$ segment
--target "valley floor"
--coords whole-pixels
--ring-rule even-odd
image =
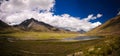
[[[3,34],[5,33],[1,34],[0,35],[2,37],[11,37],[24,40],[38,40],[51,39],[57,39],[68,38],[72,37],[70,38],[78,36],[83,36],[83,34],[75,33],[66,33],[52,32],[18,32],[16,33],[9,33]]]
[[[41,40],[50,39],[58,39],[71,37],[80,36],[80,35],[80,34],[72,33],[49,33],[41,32],[43,33],[29,32],[21,32],[23,33],[18,33],[4,34],[0,34],[0,45],[1,43],[0,50],[0,56],[119,56],[120,54],[120,36],[118,35],[119,36],[115,35],[112,35],[104,36],[104,38],[97,39],[93,40],[82,41],[70,42],[45,42],[38,40],[23,40],[9,41],[5,39],[7,38],[1,38],[4,37],[10,37],[24,39],[24,38],[33,39],[33,38],[36,39],[43,39]],[[82,36],[83,36],[85,35],[81,35]]]
[[[71,42],[45,42],[41,41],[29,40],[22,40],[11,42],[7,42],[9,41],[3,40],[1,38],[0,44],[1,44],[0,48],[1,52],[0,50],[0,56],[66,56],[70,54],[70,55],[74,55],[75,52],[83,52],[80,54],[79,55],[83,54],[81,55],[83,55],[84,48],[86,48],[92,45],[96,44],[101,40],[97,40],[93,41],[95,40],[85,41]]]

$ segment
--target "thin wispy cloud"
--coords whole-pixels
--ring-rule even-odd
[[[54,10],[55,0],[10,0],[8,1],[3,1],[1,5],[0,6],[0,19],[11,25],[19,24],[23,21],[27,19],[34,18],[39,21],[42,21],[51,25],[57,27],[68,29],[72,31],[79,31],[81,30],[88,31],[102,24],[101,23],[101,22],[98,21],[93,23],[91,22],[90,21],[90,20],[94,20],[99,18],[102,17],[102,14],[98,14],[95,16],[92,14],[89,15],[85,18],[74,17],[66,13],[67,14],[58,15],[54,15],[54,13],[50,11]]]

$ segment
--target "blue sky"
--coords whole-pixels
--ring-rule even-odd
[[[0,0],[0,20],[1,20],[9,24],[10,25],[14,25],[22,23],[23,21],[28,19],[33,18],[39,21],[41,21],[56,27],[61,28],[67,29],[73,31],[82,31],[80,30],[88,31],[100,25],[105,22],[111,18],[116,16],[120,10],[120,6],[119,5],[120,1],[118,0],[6,0],[8,1],[4,0]]]
[[[119,6],[120,0],[56,0],[54,8],[54,14],[59,15],[64,14],[68,14],[74,17],[78,17],[83,18],[87,17],[89,14],[94,14],[95,15],[99,13],[104,15],[100,18],[95,20],[93,20],[90,22],[99,21],[103,23],[110,19],[110,18],[115,17],[120,10],[120,4]]]

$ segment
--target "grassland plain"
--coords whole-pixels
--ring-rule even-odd
[[[25,40],[20,40],[22,41],[8,42],[6,41],[0,42],[1,43],[0,50],[3,50],[1,51],[0,51],[0,55],[2,56],[6,56],[4,55],[9,56],[67,56],[67,55],[72,53],[72,54],[79,51],[82,51],[85,50],[83,49],[92,45],[94,45],[101,41],[102,40],[97,40],[93,41],[95,40],[85,41],[71,42],[48,42],[36,41],[32,40],[34,41],[28,40],[23,41]]]
[[[1,39],[0,42],[1,46],[0,47],[0,56],[69,56],[67,55],[75,56],[79,55],[84,56],[119,56],[120,54],[120,36],[118,35],[110,35],[108,36],[104,36],[104,38],[92,40],[85,41],[69,42],[45,42],[37,40],[19,40],[12,42],[7,41],[4,39],[5,40]],[[80,52],[80,54],[76,54],[76,52]],[[14,33],[11,35],[17,34],[19,33]],[[48,33],[44,33],[45,35]],[[53,34],[52,32],[50,35]],[[23,33],[23,34],[27,35],[24,33]],[[33,36],[35,33],[33,34],[32,32]],[[48,37],[44,38],[47,39],[47,38]],[[43,37],[42,39],[44,39]]]
[[[20,39],[24,39],[28,40],[26,39],[31,40],[29,39],[34,40],[36,39],[36,40],[49,39],[58,39],[71,37],[75,37],[80,35],[82,34],[76,33],[66,33],[52,32],[18,32],[16,33],[10,33],[4,34],[0,34],[0,36],[3,36],[8,37],[6,36],[11,37],[12,37]]]
[[[69,56],[67,55],[75,56],[79,55],[84,56],[119,56],[120,50],[120,36],[118,35],[101,35],[105,37],[104,38],[92,40],[85,41],[69,42],[44,42],[39,40],[52,39],[59,39],[72,37],[79,36],[85,36],[85,34],[71,33],[67,33],[51,32],[14,32],[12,33],[2,33],[1,32],[0,37],[10,37],[22,39],[26,39],[24,40],[19,40],[12,42],[10,42],[5,39],[0,38],[0,45],[1,43],[0,50],[0,56]],[[79,54],[75,54],[77,53],[79,52]],[[100,36],[100,34],[97,35]]]

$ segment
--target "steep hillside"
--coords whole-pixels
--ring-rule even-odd
[[[21,30],[12,26],[10,26],[4,22],[0,20],[0,34],[4,34],[8,33],[17,32],[21,31]]]
[[[117,16],[109,20],[105,23],[103,25],[99,26],[96,28],[88,32],[88,34],[120,34],[120,15]]]
[[[0,20],[0,29],[2,29],[10,27],[9,25]]]
[[[32,31],[45,32],[67,32],[65,30],[59,29],[50,25],[43,22],[40,22],[36,20],[33,18],[23,21],[20,25],[14,26],[17,27],[25,31]]]

